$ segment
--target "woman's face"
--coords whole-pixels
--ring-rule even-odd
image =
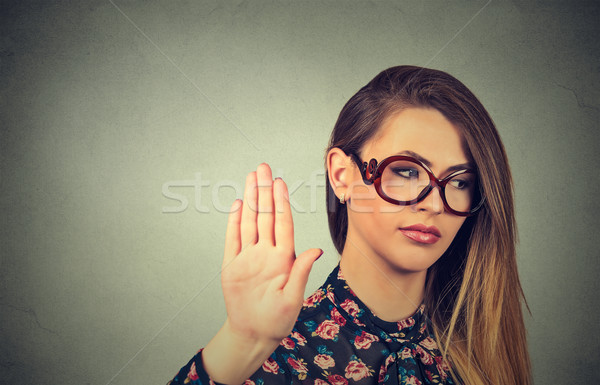
[[[465,217],[456,216],[445,210],[440,194],[440,190],[436,188],[422,201],[411,206],[399,206],[384,201],[377,193],[373,185],[365,185],[358,168],[355,164],[349,171],[350,180],[348,194],[348,216],[349,222],[346,246],[366,256],[373,256],[393,270],[408,272],[422,272],[427,270],[447,249],[465,220]],[[424,108],[407,108],[387,119],[378,132],[362,149],[360,155],[361,159],[366,162],[373,158],[380,162],[391,155],[406,155],[420,158],[430,165],[431,170],[440,180],[451,173],[453,166],[469,164],[469,160],[465,151],[460,131],[437,110]],[[419,226],[427,228],[429,232],[419,231]]]

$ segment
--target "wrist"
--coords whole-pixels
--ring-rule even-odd
[[[252,351],[260,352],[268,350],[271,352],[278,346],[281,341],[281,338],[274,339],[272,338],[266,338],[242,331],[233,328],[228,318],[218,332],[232,344],[247,352]]]
[[[207,373],[212,380],[220,383],[233,385],[242,383],[258,370],[280,343],[278,340],[259,338],[247,335],[239,331],[232,329],[230,324],[227,319],[223,326],[206,346],[203,351],[202,356],[203,365]]]

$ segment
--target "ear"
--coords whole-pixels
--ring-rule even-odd
[[[353,179],[353,174],[352,162],[349,156],[346,155],[341,149],[334,147],[327,154],[326,160],[329,182],[338,199],[344,194],[344,200],[348,201],[350,197],[349,195],[351,189],[349,187]]]

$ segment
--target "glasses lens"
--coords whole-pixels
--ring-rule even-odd
[[[381,187],[384,194],[395,200],[403,202],[408,202],[416,200],[425,189],[429,186],[430,182],[429,176],[426,170],[418,164],[410,161],[403,160],[390,163],[383,171],[381,179]],[[464,172],[454,177],[446,183],[444,191],[447,203],[449,207],[456,211],[466,213],[479,204],[480,198],[478,193],[476,175],[470,172]]]
[[[402,160],[393,162],[387,165],[383,171],[381,179],[381,187],[383,192],[389,197],[395,200],[406,202],[411,201],[418,198],[422,191],[428,187],[430,181],[428,174],[424,168],[414,162]]]
[[[477,186],[476,175],[470,172],[466,172],[456,176],[447,182],[445,189],[445,194],[448,205],[454,210],[460,212],[467,212],[476,207],[480,200]]]

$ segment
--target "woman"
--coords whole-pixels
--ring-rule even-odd
[[[219,333],[175,376],[174,383],[276,384],[293,383],[320,384],[530,384],[530,367],[521,306],[524,299],[516,267],[512,183],[505,151],[491,118],[476,97],[460,82],[444,72],[411,66],[399,66],[381,72],[346,103],[334,128],[326,156],[329,227],[334,244],[341,255],[340,263],[320,289],[303,303],[302,297],[311,266],[323,251],[313,248],[295,258],[292,219],[285,183],[280,179],[272,180],[270,168],[264,164],[247,177],[244,201],[233,202],[227,230],[222,282],[228,317]]]

